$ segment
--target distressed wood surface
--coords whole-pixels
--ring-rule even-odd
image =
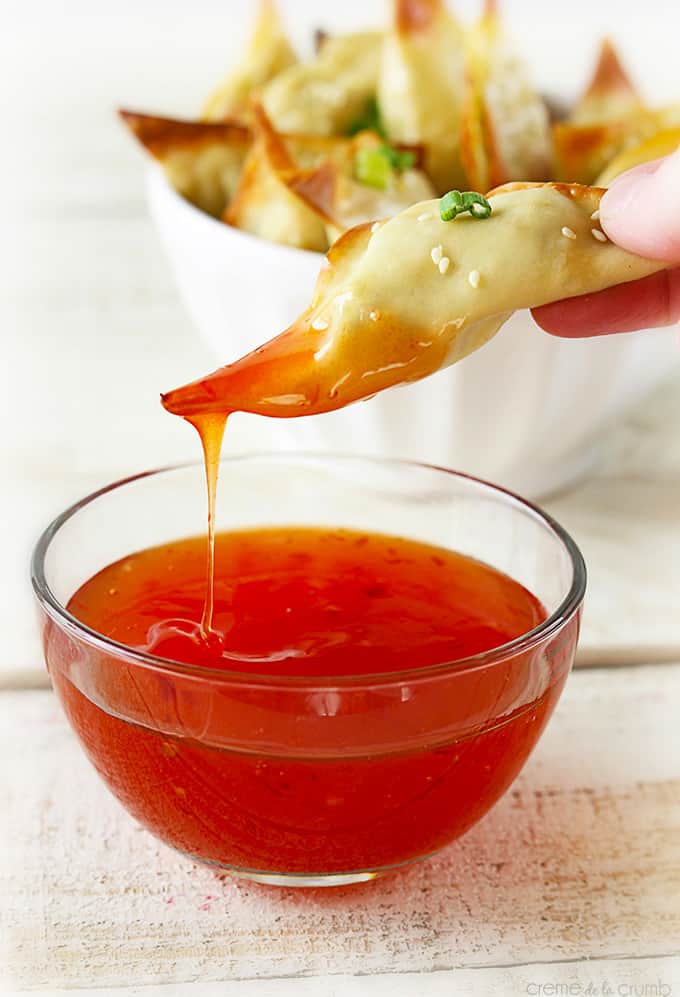
[[[123,994],[132,994],[136,997],[396,997],[479,997],[483,995],[502,997],[616,997],[672,997],[680,987],[680,961],[671,957],[596,959],[581,959],[550,964],[532,963],[520,966],[461,968],[420,973],[394,973],[350,976],[345,973],[325,976],[274,978],[207,983],[199,981],[186,983],[153,985],[123,989],[112,987],[82,987],[68,992],[75,997],[119,997]],[[41,989],[41,993],[55,996],[67,992]],[[27,992],[14,990],[8,992],[9,997]]]
[[[327,891],[277,890],[236,881],[183,859],[148,835],[112,799],[82,755],[50,692],[6,692],[0,696],[0,755],[4,765],[3,814],[10,814],[0,855],[1,954],[8,985],[19,987],[106,987],[329,974],[430,973],[437,970],[501,967],[596,960],[680,955],[680,664],[574,673],[548,731],[520,779],[488,817],[459,842],[431,860],[367,886]]]

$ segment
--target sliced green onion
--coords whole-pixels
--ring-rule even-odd
[[[392,175],[392,168],[388,159],[384,154],[381,148],[360,148],[357,153],[355,163],[355,176],[362,183],[380,190],[386,190]]]
[[[416,156],[414,152],[410,151],[403,151],[386,144],[382,146],[380,151],[386,156],[392,168],[397,171],[401,172],[412,168],[416,162]]]
[[[481,219],[488,218],[492,212],[492,207],[489,201],[482,195],[476,192],[463,192],[456,190],[451,190],[440,199],[440,216],[443,221],[451,221],[460,214],[468,212],[474,218]]]
[[[362,147],[357,152],[355,162],[355,177],[364,184],[381,190],[385,190],[391,179],[393,172],[399,172],[411,168],[415,164],[416,158],[414,152],[398,150],[386,144],[376,147]]]
[[[373,97],[368,100],[364,109],[363,113],[351,122],[347,130],[347,135],[351,137],[365,130],[373,131],[383,138],[387,137],[377,100]]]

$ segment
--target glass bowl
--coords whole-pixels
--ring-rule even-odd
[[[203,467],[196,464],[145,473],[110,485],[69,508],[45,530],[33,557],[33,585],[39,603],[44,653],[52,682],[72,726],[100,775],[129,812],[159,838],[191,857],[265,883],[318,886],[365,881],[399,866],[428,856],[464,833],[487,812],[517,776],[553,711],[575,656],[586,571],[578,548],[562,528],[541,511],[512,494],[474,478],[430,466],[369,458],[276,454],[223,460],[215,526],[219,530],[281,526],[330,526],[393,534],[459,551],[486,562],[521,583],[541,601],[549,617],[533,631],[488,652],[444,664],[372,676],[305,678],[224,672],[180,664],[126,647],[89,629],[64,608],[75,590],[108,564],[139,550],[204,532],[206,520]]]

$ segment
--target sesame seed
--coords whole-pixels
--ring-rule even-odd
[[[593,228],[591,231],[595,239],[601,242],[607,242],[607,237],[604,232],[598,229]]]
[[[443,256],[439,262],[438,266],[440,274],[445,274],[449,268],[450,262],[449,257]]]
[[[470,285],[474,288],[478,288],[480,283],[481,277],[479,270],[475,269],[469,273],[468,277],[468,281]]]
[[[600,216],[600,212],[597,208],[590,216],[591,220],[595,221],[599,220]]]
[[[433,262],[437,265],[439,264],[442,258],[443,254],[443,248],[441,244],[432,248],[431,253],[431,258]]]
[[[420,222],[427,220],[432,216],[430,214],[426,212],[421,214],[417,217],[417,221]]]
[[[576,234],[570,227],[564,226],[561,230],[562,235],[567,238],[573,240],[577,238]]]
[[[317,331],[325,331],[329,326],[329,322],[321,318],[318,317],[313,320],[312,324],[312,328]]]
[[[381,226],[381,222],[377,221],[372,224],[370,232],[371,231],[372,234],[376,233]]]

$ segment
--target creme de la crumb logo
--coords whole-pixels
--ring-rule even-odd
[[[560,982],[527,983],[526,990],[528,997],[673,997],[673,987],[659,979],[653,982],[643,983],[617,983],[605,979],[599,982],[592,981],[585,983],[576,981],[568,983]]]

